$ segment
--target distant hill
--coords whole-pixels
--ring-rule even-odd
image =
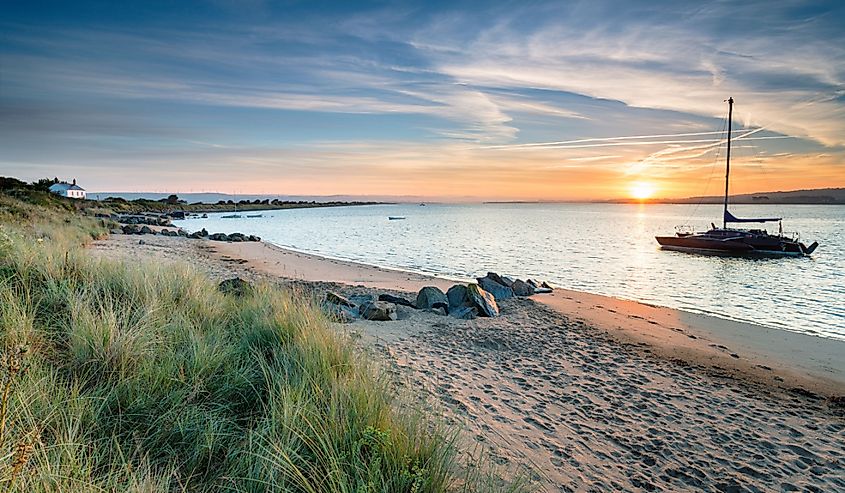
[[[829,188],[823,189],[763,192],[734,195],[730,196],[730,203],[735,204],[845,204],[845,188]],[[723,202],[723,196],[699,196],[690,198],[668,199],[653,199],[647,201],[650,203],[686,204],[688,203],[719,204]],[[639,200],[627,199],[609,201],[616,203],[638,203]]]

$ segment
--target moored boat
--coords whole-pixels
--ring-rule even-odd
[[[756,218],[738,218],[729,211],[729,190],[731,135],[731,124],[733,104],[733,97],[727,100],[729,106],[727,132],[727,148],[723,224],[721,228],[712,223],[709,231],[699,233],[679,231],[673,236],[657,236],[656,239],[663,249],[701,253],[712,253],[734,255],[795,256],[810,255],[818,246],[817,241],[808,246],[799,241],[797,235],[788,236],[783,234],[782,219],[778,217]],[[769,222],[779,222],[778,234],[771,234],[763,229],[751,229],[729,228],[728,223],[766,223]]]

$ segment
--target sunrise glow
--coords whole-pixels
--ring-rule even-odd
[[[648,199],[653,197],[655,191],[655,187],[652,183],[639,181],[632,184],[629,190],[631,198],[642,200]]]

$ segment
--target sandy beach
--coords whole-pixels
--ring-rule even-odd
[[[841,398],[845,393],[845,343],[585,293],[558,289],[552,294],[501,302],[502,317],[465,320],[409,309],[399,309],[399,320],[388,322],[358,321],[337,327],[359,333],[363,345],[384,358],[402,383],[425,392],[433,406],[441,407],[448,421],[462,427],[469,441],[482,445],[506,476],[521,475],[542,491],[845,491],[845,414]],[[431,284],[445,290],[455,281],[351,263],[286,250],[264,243],[226,243],[177,237],[116,235],[93,245],[92,253],[112,258],[150,258],[160,262],[187,261],[217,279],[239,276],[245,279],[307,285],[318,290],[335,290],[344,295],[390,293],[412,298],[418,289]]]

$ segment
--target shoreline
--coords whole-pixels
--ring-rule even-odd
[[[552,309],[569,319],[581,321],[606,333],[620,343],[646,345],[658,357],[704,367],[733,378],[743,378],[761,384],[786,390],[800,389],[829,397],[845,396],[845,341],[823,338],[695,313],[585,292],[556,288],[551,295],[534,295],[528,299]],[[444,291],[459,281],[413,272],[380,267],[292,250],[263,241],[254,243],[212,242],[215,257],[244,260],[254,269],[267,275],[310,282],[326,282],[413,293],[425,286],[435,286]]]
[[[829,492],[845,485],[836,472],[841,468],[845,411],[836,381],[826,387],[797,367],[792,378],[787,364],[761,363],[772,368],[756,375],[748,371],[759,356],[702,333],[700,338],[675,322],[706,327],[714,318],[688,319],[676,311],[558,288],[554,294],[500,301],[501,317],[463,320],[429,311],[396,306],[397,320],[380,322],[361,319],[332,325],[365,353],[374,357],[399,392],[413,392],[424,411],[434,414],[459,433],[461,454],[482,452],[504,482],[520,479],[541,491],[684,491],[717,484],[739,491],[741,484],[764,491],[777,483],[789,491],[811,486]],[[91,244],[91,254],[124,262],[189,263],[216,283],[237,276],[250,283],[271,282],[321,300],[329,290],[350,298],[386,293],[413,298],[418,288],[430,284],[446,289],[453,281],[323,258],[259,242],[231,243],[161,236],[117,235]],[[695,352],[696,346],[683,346],[684,340],[699,343],[706,353]],[[733,359],[720,344],[739,354]]]

